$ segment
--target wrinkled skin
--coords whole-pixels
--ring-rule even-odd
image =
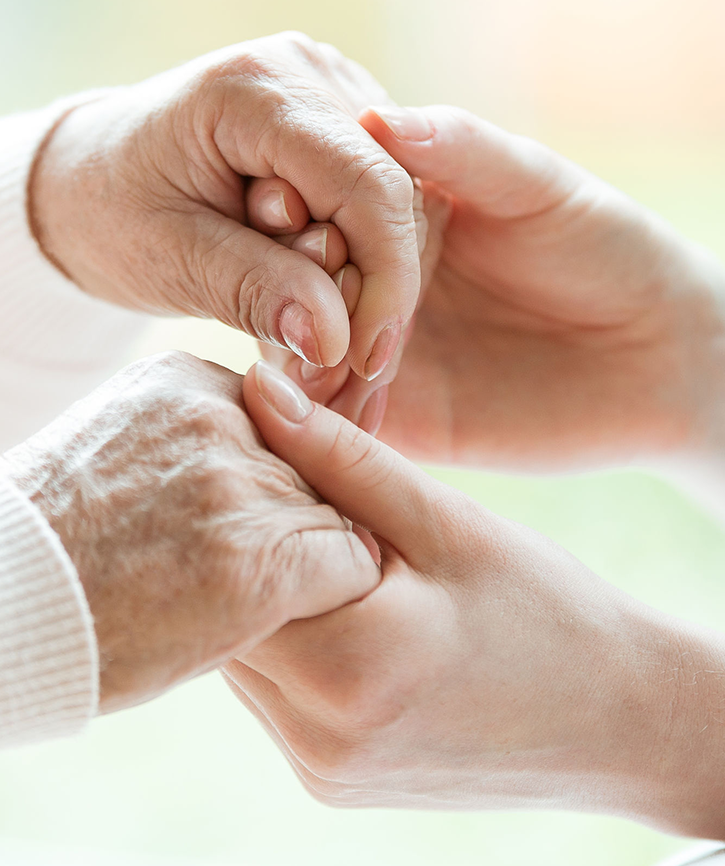
[[[368,592],[380,577],[364,546],[332,507],[324,504],[293,470],[268,452],[242,408],[242,376],[179,352],[150,358],[126,368],[35,436],[5,454],[15,483],[29,496],[55,530],[76,567],[94,617],[101,662],[101,712],[108,712],[150,699],[175,684],[219,665],[231,656],[247,651],[291,619],[329,611]]]
[[[387,95],[368,73],[333,49],[293,32],[244,43],[215,52],[131,87],[114,89],[69,113],[50,137],[38,160],[30,183],[30,210],[41,247],[86,292],[140,310],[212,317],[270,343],[290,347],[316,364],[335,365],[345,356],[362,377],[379,333],[389,326],[400,328],[414,311],[420,282],[413,213],[413,186],[409,177],[355,120],[360,111],[371,102],[387,102]],[[274,241],[257,231],[245,208],[245,187],[254,178],[282,178],[299,194],[276,230],[284,242]],[[343,245],[362,275],[360,299],[352,322],[331,276],[340,266]],[[321,224],[300,236],[292,227],[311,218]],[[387,359],[377,352],[377,368]]]

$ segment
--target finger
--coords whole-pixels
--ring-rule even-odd
[[[306,255],[289,249],[249,228],[209,210],[192,214],[164,214],[166,234],[180,239],[176,247],[183,258],[177,270],[188,279],[185,305],[181,311],[192,315],[212,316],[265,342],[290,349],[313,365],[335,366],[343,360],[349,344],[349,317],[339,290],[332,279]]]
[[[327,405],[334,400],[353,375],[346,361],[332,368],[321,368],[308,364],[295,356],[289,356],[281,362],[273,365],[284,371],[286,375],[299,385],[310,399],[323,405]]]
[[[337,396],[343,388],[347,391],[346,382],[354,380],[360,383],[365,382],[352,373],[348,363],[344,362],[332,368],[318,367],[305,362],[291,353],[273,346],[262,344],[261,349],[262,357],[284,372],[298,384],[313,401],[327,405]],[[362,280],[359,270],[348,262],[333,278],[341,293],[349,315],[353,313],[362,287]],[[337,410],[356,423],[365,403],[374,389],[372,385],[366,383],[364,395],[349,398]],[[390,380],[390,370],[398,371],[393,362],[381,377],[385,381]],[[348,414],[348,409],[355,413]]]
[[[311,222],[301,232],[292,234],[276,236],[276,240],[281,244],[303,254],[320,267],[330,276],[337,274],[348,259],[348,251],[344,237],[338,228],[330,223],[319,223]]]
[[[359,121],[389,152],[391,156],[411,173],[427,181],[434,181],[453,194],[474,204],[490,217],[512,219],[546,210],[563,201],[575,188],[581,177],[580,170],[539,143],[525,137],[509,133],[461,109],[445,106],[432,106],[424,108],[401,108],[384,106],[366,109]]]
[[[274,583],[282,597],[276,600],[276,609],[281,612],[283,619],[273,624],[273,632],[289,621],[318,616],[360,599],[373,590],[380,582],[380,570],[366,544],[353,529],[343,530],[338,516],[330,510],[330,526],[313,527],[290,534],[270,552],[269,563],[274,570]]]
[[[311,218],[303,198],[290,183],[282,178],[273,177],[271,178],[254,178],[249,181],[246,196],[246,210],[248,223],[253,228],[270,236],[296,233],[302,231]]]
[[[436,518],[431,509],[440,498],[440,485],[411,463],[336,413],[311,402],[289,378],[264,362],[258,362],[244,381],[244,400],[247,411],[270,449],[291,466],[328,502],[353,521],[391,543],[413,564],[429,546],[432,521]]]
[[[362,276],[359,270],[354,264],[346,263],[334,276],[333,278],[343,298],[350,317],[352,317],[357,307],[362,289]]]
[[[228,165],[241,175],[259,177],[277,176],[286,179],[302,196],[314,221],[333,223],[340,228],[347,242],[350,258],[362,272],[362,292],[350,326],[350,364],[360,376],[370,379],[381,373],[393,355],[403,328],[415,309],[420,286],[420,274],[413,206],[413,184],[409,176],[326,91],[310,86],[308,99],[290,101],[281,115],[278,93],[274,109],[262,99],[257,114],[240,125],[236,110],[218,119],[214,139]],[[246,78],[239,77],[240,100],[245,101]],[[225,104],[236,104],[231,97]]]

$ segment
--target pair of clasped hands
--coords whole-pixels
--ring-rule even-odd
[[[188,356],[163,356],[128,368],[16,452],[17,478],[46,512],[75,562],[94,611],[102,657],[102,709],[109,710],[151,697],[181,679],[220,665],[235,694],[263,723],[312,793],[329,804],[426,808],[564,808],[622,815],[687,835],[722,836],[724,736],[709,716],[722,702],[723,637],[656,612],[598,578],[559,546],[431,478],[408,460],[529,471],[630,464],[685,467],[706,474],[722,454],[723,272],[719,264],[640,206],[547,148],[451,107],[398,108],[365,72],[332,49],[295,34],[244,44],[75,109],[57,128],[38,161],[31,192],[36,234],[48,255],[87,292],[130,307],[215,317],[262,340],[266,357],[244,377]],[[87,544],[88,527],[100,538],[119,510],[126,515],[121,544]],[[158,622],[171,596],[182,626],[170,634]],[[141,653],[121,618],[153,637]],[[78,484],[87,510],[81,521],[67,506]],[[123,596],[108,575],[118,573],[137,591]],[[148,562],[167,577],[160,585],[148,580]],[[153,528],[138,544],[153,504]]]

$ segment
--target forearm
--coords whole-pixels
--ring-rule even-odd
[[[0,405],[2,409],[1,450],[23,439],[47,422],[70,402],[89,390],[122,361],[132,339],[142,326],[142,318],[87,297],[43,256],[31,232],[27,216],[27,188],[35,155],[49,131],[74,102],[64,100],[40,111],[0,119],[0,327]],[[84,101],[93,95],[82,95],[76,99]]]
[[[593,720],[604,749],[586,756],[584,810],[614,814],[648,824],[669,833],[711,839],[725,839],[725,635],[664,615],[641,605],[622,632],[621,655],[609,655],[607,662],[611,689],[598,695],[601,702]]]
[[[673,292],[673,327],[677,341],[675,350],[681,354],[683,446],[655,458],[652,466],[711,510],[721,520],[725,521],[725,267],[713,254],[697,245],[682,242],[678,250],[682,267],[676,274],[680,288]]]

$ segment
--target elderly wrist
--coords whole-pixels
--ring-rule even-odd
[[[87,185],[87,172],[84,167],[88,156],[88,145],[91,139],[90,128],[80,119],[99,102],[122,88],[107,88],[87,92],[79,96],[62,111],[41,142],[35,154],[28,178],[27,201],[28,219],[31,231],[42,253],[62,274],[83,288],[78,265],[84,254],[79,252],[88,233],[87,211],[92,200]]]

